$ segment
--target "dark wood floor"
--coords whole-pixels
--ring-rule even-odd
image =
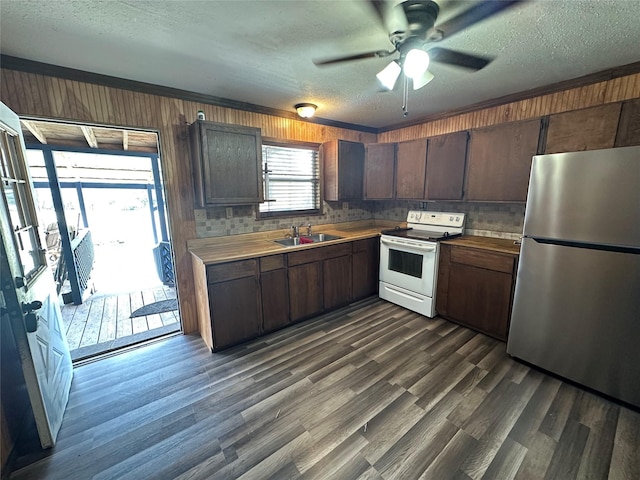
[[[223,353],[211,354],[199,337],[181,336],[77,368],[67,411],[56,448],[43,458],[29,457],[19,460],[34,462],[14,472],[11,479],[233,479],[237,478],[396,479],[505,479],[640,478],[640,414],[512,360],[505,352],[505,344],[440,319],[430,320],[396,306],[373,298]]]

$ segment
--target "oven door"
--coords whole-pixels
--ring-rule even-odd
[[[429,242],[382,235],[380,253],[380,281],[401,288],[429,297],[433,297],[434,293],[436,266],[439,244],[435,242]]]

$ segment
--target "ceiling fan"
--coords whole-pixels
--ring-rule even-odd
[[[382,85],[389,90],[393,89],[401,73],[404,72],[404,99],[403,112],[407,115],[406,103],[408,95],[408,84],[411,79],[414,90],[420,89],[435,77],[428,69],[430,61],[443,63],[475,71],[482,69],[491,62],[492,58],[471,54],[430,45],[455,34],[524,0],[485,0],[476,2],[468,9],[441,23],[436,25],[440,8],[437,3],[431,0],[410,0],[397,4],[391,1],[379,0],[369,0],[389,34],[389,39],[394,48],[390,50],[380,50],[322,60],[313,60],[316,65],[321,66],[368,58],[380,58],[400,54],[376,75]]]

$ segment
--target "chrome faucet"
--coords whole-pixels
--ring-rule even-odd
[[[300,224],[299,226],[292,225],[290,228],[292,238],[299,238],[300,236],[300,228],[304,227],[305,225],[304,224]],[[306,235],[311,237],[312,233],[312,226],[310,223],[306,225]]]

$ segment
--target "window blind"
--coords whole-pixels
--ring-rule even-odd
[[[262,156],[264,164],[264,192],[265,202],[260,205],[260,212],[264,214],[290,212],[303,212],[307,213],[316,212],[320,209],[318,152],[312,148],[304,148],[262,145]]]

